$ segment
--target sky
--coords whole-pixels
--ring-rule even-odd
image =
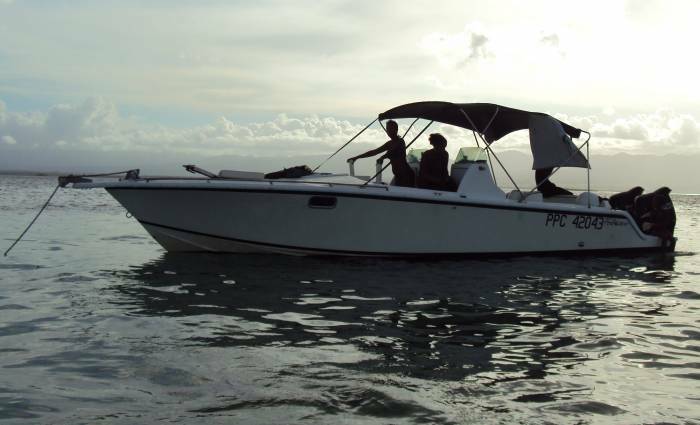
[[[700,38],[699,1],[437,1],[193,1],[66,1],[0,0],[0,168],[66,169],[82,163],[138,162],[147,166],[149,159],[182,158],[181,163],[228,155],[258,158],[289,158],[328,155],[379,114],[396,105],[422,100],[498,103],[522,109],[546,112],[593,134],[592,149],[595,154],[700,155],[700,58],[692,44]],[[349,150],[354,153],[378,145],[385,138],[376,125]],[[493,148],[528,151],[527,132],[508,136]],[[468,132],[438,127],[450,140],[450,149],[471,144]],[[427,147],[427,134],[416,145]],[[688,175],[700,177],[694,169]]]

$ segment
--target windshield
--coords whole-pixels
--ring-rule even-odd
[[[485,150],[478,147],[461,147],[458,153],[454,163],[469,162],[486,161],[487,157]]]
[[[407,154],[406,159],[408,163],[419,163],[423,153],[424,152],[429,149],[410,149]]]

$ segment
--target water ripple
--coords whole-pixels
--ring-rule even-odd
[[[0,419],[21,423],[150,423],[163,421],[189,423],[564,423],[690,423],[699,417],[700,337],[698,278],[700,242],[695,234],[698,197],[678,199],[680,251],[672,255],[600,258],[529,257],[478,261],[424,261],[306,258],[162,253],[145,232],[106,193],[98,191],[62,191],[26,239],[0,266]],[[0,223],[11,235],[22,230],[28,213],[53,189],[54,179],[1,179]]]

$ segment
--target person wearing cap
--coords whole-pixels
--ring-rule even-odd
[[[450,178],[448,171],[448,167],[449,155],[445,149],[447,145],[447,141],[444,136],[438,133],[434,133],[429,136],[429,141],[433,148],[424,152],[421,157],[419,172],[417,179],[417,187],[427,189],[446,191],[452,191],[456,190],[455,184]]]

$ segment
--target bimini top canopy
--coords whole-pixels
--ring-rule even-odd
[[[469,103],[459,104],[446,102],[431,101],[411,103],[396,107],[380,114],[378,119],[420,118],[456,126],[475,131],[483,135],[488,145],[514,131],[528,129],[533,157],[533,169],[540,169],[558,167],[574,167],[589,168],[588,160],[572,142],[570,138],[578,138],[582,131],[543,113],[525,111],[488,103]]]
[[[489,144],[512,132],[529,128],[530,117],[549,116],[542,113],[525,111],[488,103],[455,103],[435,101],[427,101],[405,104],[391,109],[379,115],[379,119],[421,118],[473,130],[482,134]],[[580,137],[581,130],[557,120],[570,137],[575,138]]]

